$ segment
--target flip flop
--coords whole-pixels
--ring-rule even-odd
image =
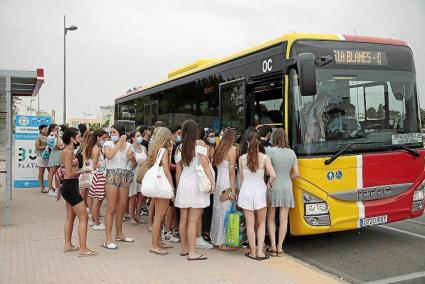
[[[106,244],[106,242],[100,246],[106,249],[114,250],[118,249],[118,246],[114,243]]]
[[[78,246],[74,246],[71,248],[63,251],[65,252],[65,253],[77,251],[79,248]]]
[[[284,251],[279,252],[279,250],[276,255],[278,257],[283,257],[284,253]]]
[[[79,252],[78,257],[84,257],[93,256],[97,255],[97,252],[93,250],[90,250],[86,253],[80,253]]]
[[[257,258],[250,255],[250,252],[248,252],[244,255],[247,257],[251,259],[256,260]]]
[[[208,259],[207,257],[201,254],[201,255],[195,258],[192,258],[188,257],[187,260],[191,261],[204,260]]]
[[[163,255],[163,256],[168,254],[168,252],[166,250],[162,249],[159,251],[157,251],[150,249],[149,252],[152,253],[159,255]]]
[[[164,244],[160,247],[164,249],[169,249],[173,248],[173,246],[168,244]]]
[[[190,254],[188,253],[180,253],[180,256],[188,256]]]
[[[117,238],[116,241],[119,242],[134,242],[135,240],[135,239],[130,237],[127,237],[123,238]]]
[[[277,251],[272,250],[269,248],[267,248],[266,251],[267,254],[272,257],[276,257],[278,255]]]
[[[270,258],[266,253],[264,257],[259,257],[258,255],[255,259],[259,261],[262,261]]]

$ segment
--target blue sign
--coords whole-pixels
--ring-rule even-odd
[[[334,173],[331,171],[327,173],[327,176],[328,180],[333,180],[334,178]]]
[[[343,175],[342,171],[339,170],[335,172],[335,177],[338,179],[342,179]]]

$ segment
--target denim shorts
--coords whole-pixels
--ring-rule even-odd
[[[134,176],[133,172],[129,170],[119,169],[107,169],[106,172],[106,185],[110,185],[114,186],[118,188],[122,188],[129,189],[134,177]]]

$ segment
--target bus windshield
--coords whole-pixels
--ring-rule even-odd
[[[376,51],[362,51],[365,47],[350,46],[350,55],[347,48],[334,47],[330,53],[333,58],[333,62],[327,66],[318,67],[316,71],[317,87],[317,94],[313,96],[300,96],[297,73],[293,70],[290,77],[293,102],[292,133],[292,144],[298,155],[303,156],[325,155],[334,154],[349,144],[362,141],[350,148],[349,152],[365,152],[386,150],[386,146],[402,144],[414,148],[423,147],[418,108],[418,102],[416,93],[414,68],[397,68],[390,66],[391,60],[391,53]],[[363,55],[353,55],[357,52],[368,52],[367,66],[362,66]],[[347,55],[351,56],[347,63]]]

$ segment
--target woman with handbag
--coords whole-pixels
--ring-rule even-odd
[[[257,260],[264,260],[270,256],[264,254],[263,248],[264,244],[267,207],[267,186],[264,180],[264,174],[269,175],[268,185],[271,189],[276,176],[270,158],[260,152],[261,139],[258,133],[253,133],[247,138],[248,147],[247,154],[242,155],[239,159],[239,173],[241,182],[241,186],[237,204],[243,209],[244,213],[247,230],[247,236],[250,248],[250,252],[246,253],[245,256]],[[258,225],[255,231],[255,224]]]
[[[139,218],[140,210],[142,205],[141,184],[137,182],[136,178],[134,178],[130,186],[129,195],[129,204],[130,224],[135,225],[139,224]],[[130,134],[130,138],[135,156],[137,164],[134,172],[137,173],[140,166],[146,160],[147,156],[147,152],[145,147],[141,145],[143,139],[139,131],[131,131]]]
[[[152,228],[152,238],[151,247],[149,251],[156,254],[163,255],[167,254],[166,248],[171,248],[172,246],[162,243],[161,238],[161,229],[171,198],[174,196],[173,183],[169,165],[169,157],[172,149],[171,138],[171,133],[169,129],[165,127],[159,127],[155,129],[155,138],[149,149],[146,165],[148,169],[142,181],[142,194],[152,198],[154,202],[154,209],[155,213]]]
[[[217,168],[217,178],[216,191],[214,194],[213,210],[212,215],[210,236],[213,244],[226,252],[232,248],[225,246],[226,231],[225,224],[225,215],[231,210],[232,204],[236,199],[236,177],[235,173],[236,153],[236,149],[234,146],[236,134],[234,130],[229,129],[224,132],[220,144],[217,146],[214,157],[214,164]]]
[[[187,120],[183,123],[182,130],[182,144],[177,150],[175,159],[177,164],[176,168],[177,190],[175,202],[175,206],[180,208],[180,219],[179,228],[181,239],[181,256],[188,256],[187,260],[204,260],[208,258],[205,255],[199,254],[195,251],[196,245],[196,240],[197,226],[202,214],[203,209],[210,205],[210,199],[209,194],[214,192],[215,188],[215,182],[213,172],[208,160],[208,152],[205,144],[202,140],[198,140],[199,136],[199,130],[196,122],[192,120]]]
[[[124,126],[120,124],[114,124],[111,128],[110,132],[111,136],[111,140],[104,143],[104,152],[106,159],[106,182],[105,189],[108,206],[107,208],[105,221],[106,227],[105,231],[106,237],[105,241],[102,246],[107,249],[117,249],[118,247],[112,239],[112,230],[113,220],[115,217],[115,222],[116,232],[115,241],[120,242],[134,242],[134,239],[129,237],[125,237],[122,230],[123,218],[127,203],[130,185],[133,180],[132,164],[136,164],[134,152],[130,143],[127,142],[127,138]]]
[[[105,196],[106,169],[105,168],[105,158],[103,152],[103,146],[106,140],[107,136],[107,132],[102,129],[98,129],[93,132],[91,139],[88,144],[83,153],[85,157],[87,157],[92,160],[93,169],[91,182],[88,194],[87,202],[92,213],[90,217],[89,224],[93,226],[93,230],[105,230],[105,225],[100,222],[100,209]]]

